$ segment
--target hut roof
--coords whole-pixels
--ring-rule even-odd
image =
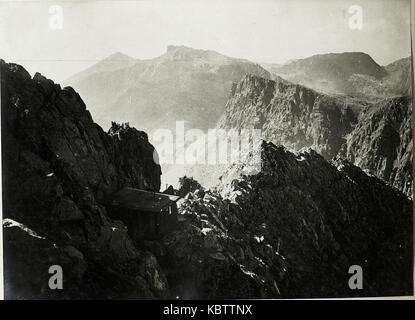
[[[131,210],[150,212],[160,212],[167,207],[178,201],[181,198],[178,196],[155,192],[138,189],[126,187],[120,190],[114,194],[112,198],[111,205]]]

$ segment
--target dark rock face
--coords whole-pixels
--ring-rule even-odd
[[[344,160],[337,158],[330,163],[313,151],[294,154],[281,147],[264,142],[262,146],[262,170],[258,175],[246,176],[242,174],[243,166],[231,166],[226,172],[216,190],[196,191],[187,195],[179,204],[181,229],[167,236],[157,246],[157,258],[164,269],[173,295],[182,298],[282,298],[305,297],[336,297],[404,295],[412,295],[412,202],[401,193]],[[364,276],[364,290],[351,290],[348,285],[349,269],[351,265],[361,265]],[[148,247],[156,248],[154,243]]]
[[[234,88],[226,106],[225,112],[218,124],[223,128],[254,128],[261,129],[263,139],[277,144],[281,144],[292,150],[299,150],[304,147],[312,147],[326,158],[330,158],[336,155],[341,145],[345,142],[344,135],[352,130],[352,125],[356,122],[355,105],[339,98],[334,98],[320,94],[310,89],[290,83],[280,78],[275,81],[250,75],[246,75]]]
[[[399,98],[387,99],[377,104],[362,111],[359,121],[353,130],[347,137],[347,141],[339,152],[339,156],[344,157],[361,168],[367,170],[390,184],[400,190],[408,196],[412,198],[412,171],[413,149],[412,126],[412,100],[408,97],[397,97]]]
[[[124,125],[113,125],[109,133],[105,133],[92,119],[79,95],[71,88],[63,88],[37,73],[33,78],[20,66],[15,64],[7,64],[1,60],[2,110],[3,200],[3,216],[21,224],[23,229],[17,227],[5,228],[5,261],[7,298],[24,297],[48,298],[52,293],[45,291],[33,291],[33,286],[24,284],[27,277],[32,277],[30,284],[37,283],[38,290],[48,284],[40,274],[48,275],[41,257],[64,257],[63,263],[68,260],[65,248],[71,247],[88,267],[84,272],[78,272],[79,277],[85,277],[81,291],[69,289],[65,292],[72,298],[82,295],[89,297],[152,297],[165,295],[168,289],[156,262],[152,257],[137,250],[131,242],[126,229],[120,221],[113,221],[106,215],[105,202],[108,195],[124,186],[128,186],[159,191],[161,168],[153,162],[153,147],[149,144],[146,134]],[[33,239],[24,232],[24,228],[32,229],[43,237]],[[33,276],[16,265],[29,265],[36,271]],[[11,279],[22,278],[17,283],[22,287],[15,287]],[[68,281],[68,286],[76,286],[76,282]]]

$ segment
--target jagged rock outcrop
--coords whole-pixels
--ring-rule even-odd
[[[339,152],[339,156],[347,159],[359,167],[368,171],[400,190],[408,196],[412,198],[412,172],[413,150],[412,125],[412,100],[408,97],[399,97],[397,98],[387,99],[373,106],[365,108],[362,112],[356,125],[351,133],[347,136],[347,140]]]
[[[371,296],[412,295],[412,202],[402,194],[375,177],[369,175],[345,160],[336,157],[331,163],[312,150],[294,154],[283,147],[264,142],[261,149],[262,169],[257,175],[243,175],[244,163],[228,167],[217,189],[191,192],[179,203],[181,229],[165,237],[161,243],[147,243],[148,248],[153,248],[162,267],[168,271],[166,275],[173,295],[182,298],[266,298]],[[348,285],[349,269],[353,264],[363,267],[364,290],[351,290]]]
[[[251,75],[247,75],[237,84],[233,88],[224,113],[218,124],[220,128],[234,128],[241,129],[254,128],[261,129],[263,139],[277,144],[281,144],[292,150],[299,150],[305,147],[312,147],[326,158],[330,158],[336,155],[341,145],[345,142],[344,137],[346,133],[350,132],[357,119],[356,113],[359,107],[356,102],[349,101],[324,95],[302,86],[293,84],[280,78],[274,81]]]
[[[377,178],[366,175],[363,171],[344,160],[337,158],[330,164],[314,151],[292,154],[283,147],[264,142],[262,152],[262,170],[258,175],[245,176],[241,174],[241,168],[237,166],[229,169],[224,176],[218,190],[224,200],[232,202],[227,213],[221,215],[229,235],[236,238],[245,235],[259,239],[268,244],[284,258],[283,264],[279,266],[278,259],[271,263],[259,256],[265,263],[264,267],[272,269],[272,278],[265,278],[265,282],[271,287],[274,280],[277,284],[282,297],[304,297],[355,296],[362,295],[366,296],[412,294],[412,202]],[[347,284],[349,267],[354,264],[361,265],[364,273],[364,290],[350,290]]]
[[[52,297],[75,298],[79,297],[98,298],[135,298],[164,297],[168,292],[167,284],[153,255],[136,250],[122,222],[109,219],[105,207],[107,196],[124,186],[129,186],[159,191],[161,168],[153,162],[154,149],[148,141],[146,134],[126,125],[113,125],[109,133],[105,133],[92,119],[79,95],[70,87],[63,88],[37,73],[33,79],[23,67],[1,60],[3,187],[3,217],[10,220],[4,229],[5,241],[4,249],[6,298],[48,298]],[[66,290],[62,293],[42,289],[48,284],[43,281],[48,274],[46,266],[49,262],[53,264],[63,264]],[[74,276],[65,266],[74,262],[77,258],[83,267]],[[77,277],[82,277],[82,286],[78,287],[80,281],[69,281]],[[26,272],[29,265],[33,273]]]

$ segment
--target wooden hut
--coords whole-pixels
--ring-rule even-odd
[[[176,203],[180,198],[178,196],[126,187],[115,193],[111,199],[111,216],[124,222],[128,229],[130,235],[134,240],[147,239],[156,239],[177,228],[178,221],[177,214],[177,207]]]

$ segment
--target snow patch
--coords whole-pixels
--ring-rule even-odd
[[[37,233],[26,226],[16,221],[9,218],[7,218],[3,220],[3,226],[6,228],[17,227],[29,234],[31,236],[35,238],[42,239],[47,239],[44,237],[42,237],[37,234]]]
[[[257,236],[254,236],[254,239],[259,243],[263,242],[264,240],[264,236],[259,236],[261,237]]]
[[[201,232],[205,235],[206,235],[213,230],[211,229],[213,228],[202,228]]]

